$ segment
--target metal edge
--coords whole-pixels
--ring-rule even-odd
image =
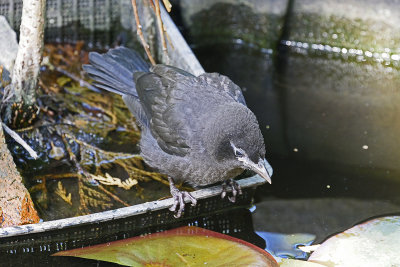
[[[18,236],[26,234],[37,233],[53,230],[62,229],[80,225],[83,224],[95,223],[124,218],[152,211],[164,209],[168,208],[173,205],[173,198],[169,198],[163,200],[148,202],[128,207],[86,215],[75,217],[44,222],[36,224],[30,224],[19,226],[0,228],[0,240],[7,237]],[[218,195],[222,193],[222,187],[220,185],[191,192],[196,199],[203,199]],[[242,188],[255,187],[260,185],[266,183],[265,179],[257,175],[243,179],[237,181]]]

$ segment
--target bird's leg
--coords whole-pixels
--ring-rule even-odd
[[[175,218],[179,218],[184,210],[185,205],[185,201],[190,201],[192,206],[195,206],[197,203],[197,201],[189,192],[185,191],[181,191],[176,187],[172,178],[168,176],[168,180],[170,185],[170,192],[173,198],[174,202],[173,206],[168,210],[172,211],[176,211],[177,212],[174,216]]]
[[[228,186],[231,187],[232,191],[232,197],[228,197],[229,201],[234,203],[236,200],[236,196],[239,195],[237,194],[242,195],[242,191],[240,186],[235,180],[231,178],[223,182],[222,187],[222,189],[221,198],[225,198],[225,197],[227,193],[227,188]]]

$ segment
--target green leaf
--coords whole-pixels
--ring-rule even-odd
[[[271,255],[262,249],[242,240],[194,226],[183,227],[159,233],[127,239],[99,245],[55,253],[53,256],[71,256],[112,262],[128,266],[218,266],[245,266],[276,267],[278,265]]]

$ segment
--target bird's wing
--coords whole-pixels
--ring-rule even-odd
[[[200,81],[205,84],[205,87],[211,88],[227,94],[231,97],[233,98],[233,100],[246,106],[246,104],[242,91],[239,86],[238,86],[227,77],[218,73],[204,73],[198,77],[199,81]]]
[[[157,65],[152,68],[150,73],[138,73],[134,75],[136,87],[141,104],[146,115],[150,122],[149,127],[154,137],[157,141],[161,149],[170,154],[180,156],[184,156],[188,153],[191,146],[191,137],[193,132],[190,128],[190,124],[188,120],[191,117],[190,114],[185,114],[185,105],[187,98],[186,92],[191,85],[196,84],[197,78],[194,76],[184,71],[173,67],[161,65]]]

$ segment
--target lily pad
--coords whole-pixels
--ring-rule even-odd
[[[55,253],[53,256],[71,256],[112,262],[128,266],[239,266],[245,266],[276,267],[278,264],[269,253],[245,241],[222,234],[201,228],[192,226],[183,227],[159,233],[131,238],[94,246]]]
[[[353,227],[339,234],[328,239],[310,256],[309,261],[321,264],[325,266],[334,267],[338,266],[343,267],[366,266],[377,267],[396,266],[400,266],[400,216],[392,216],[388,217],[383,217],[371,220]]]

